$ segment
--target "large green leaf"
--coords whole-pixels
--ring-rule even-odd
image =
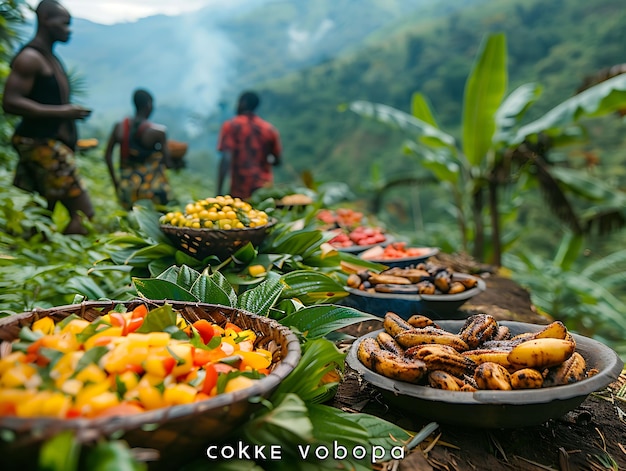
[[[277,301],[281,294],[284,288],[283,283],[278,279],[269,278],[259,285],[242,293],[239,297],[237,303],[237,307],[256,314],[264,316],[268,316],[271,309]]]
[[[414,135],[428,138],[430,142],[437,143],[441,146],[455,147],[455,141],[454,137],[440,130],[436,127],[412,115],[387,105],[363,101],[356,101],[349,104],[349,109],[357,114],[367,117],[375,119],[379,121],[402,129]]]
[[[438,180],[444,182],[449,182],[453,184],[457,184],[460,178],[460,165],[455,153],[450,152],[449,148],[434,148],[415,142],[409,141],[405,143],[405,151],[415,154],[423,167],[431,171]]]
[[[202,302],[213,304],[218,304],[233,307],[236,305],[237,298],[230,284],[225,279],[220,273],[218,277],[202,275],[196,280],[191,288],[191,292],[196,298]]]
[[[463,152],[470,166],[477,167],[483,162],[492,146],[492,141],[496,126],[495,118],[507,88],[506,49],[506,36],[502,33],[490,34],[483,42],[465,87],[463,113],[462,132],[463,140],[462,144]]]
[[[423,94],[417,92],[413,93],[411,101],[411,114],[416,118],[436,128],[439,128],[432,112],[429,104],[426,98]]]
[[[583,237],[572,233],[567,233],[562,239],[553,263],[562,270],[570,270],[573,264],[581,253],[583,242]]]
[[[117,440],[109,441],[101,440],[87,453],[85,464],[85,469],[92,471],[144,471],[148,469],[146,463],[140,462],[135,459],[128,445],[125,441]]]
[[[380,320],[379,317],[356,310],[348,307],[332,305],[315,305],[301,309],[280,320],[282,324],[295,329],[302,333],[309,339],[316,339],[324,336],[329,333],[356,323],[368,320]]]
[[[286,232],[275,239],[275,243],[267,250],[273,253],[283,254],[302,255],[306,253],[312,248],[317,249],[323,240],[323,234],[319,231],[296,231],[292,232]]]
[[[556,166],[550,166],[550,173],[556,181],[558,181],[560,186],[565,186],[571,192],[592,201],[610,201],[616,199],[622,203],[626,203],[626,194],[622,193],[616,192],[615,188],[607,184],[605,180],[601,180],[595,177],[588,172],[580,170]]]
[[[528,83],[520,86],[509,95],[500,106],[496,113],[496,133],[493,139],[494,142],[505,142],[511,139],[510,130],[517,125],[531,105],[540,97],[542,89],[541,85],[534,83]]]
[[[264,445],[270,444],[289,445],[296,443],[308,443],[313,437],[313,426],[308,416],[308,409],[303,399],[292,393],[283,394],[274,404],[273,408],[247,422],[243,429],[243,433],[249,443]]]
[[[160,214],[153,209],[139,204],[135,204],[132,210],[132,214],[136,220],[142,232],[144,233],[155,242],[172,245],[170,241],[163,231],[161,230],[159,220]]]
[[[176,284],[166,280],[162,280],[153,278],[145,279],[133,277],[132,280],[133,284],[139,295],[147,299],[160,300],[165,299],[179,301],[185,301],[196,302],[200,300],[190,292],[181,287]]]
[[[74,471],[78,470],[78,466],[80,451],[80,443],[75,437],[73,431],[65,431],[59,433],[52,438],[44,442],[39,453],[39,469],[42,471]]]
[[[559,129],[569,125],[584,117],[595,117],[605,115],[626,107],[626,74],[621,74],[592,87],[559,104],[540,118],[520,128],[517,133],[513,143],[520,144],[530,136],[540,133],[558,134]]]
[[[332,299],[336,299],[348,295],[343,286],[325,274],[308,270],[301,270],[288,273],[282,276],[281,279],[286,286],[282,293],[282,298],[298,298],[306,305]]]
[[[324,384],[320,381],[328,372],[336,370],[336,368],[343,369],[346,355],[339,351],[333,343],[325,339],[316,339],[304,343],[302,347],[302,355],[301,359],[294,369],[279,385],[272,395],[271,400],[276,402],[283,394],[294,393],[307,403],[322,403],[332,397],[334,384]]]

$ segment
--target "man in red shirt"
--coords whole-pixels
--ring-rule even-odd
[[[267,187],[273,185],[273,177],[272,166],[280,165],[282,151],[279,134],[275,127],[254,113],[260,102],[258,95],[250,90],[240,95],[237,108],[237,115],[223,124],[220,132],[217,149],[222,153],[219,166],[217,188],[218,194],[222,194],[224,181],[230,170],[230,196],[248,199],[254,191],[262,187]]]

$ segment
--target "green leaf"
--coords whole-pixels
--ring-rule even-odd
[[[576,235],[572,233],[567,233],[562,239],[555,257],[554,262],[555,265],[563,270],[570,270],[573,264],[581,253],[584,239],[581,235]]]
[[[508,141],[510,137],[508,133],[513,126],[517,125],[528,109],[541,95],[542,87],[535,83],[528,83],[520,86],[509,95],[500,106],[496,113],[496,122],[497,130],[493,140],[496,142]]]
[[[428,102],[426,98],[423,94],[417,92],[413,93],[411,103],[411,114],[416,118],[436,128],[439,128],[433,115],[430,107]]]
[[[337,282],[325,274],[308,270],[298,270],[286,274],[281,277],[286,286],[282,294],[282,298],[297,298],[306,305],[343,297],[349,294],[343,289],[343,285]]]
[[[342,306],[330,305],[318,305],[306,307],[280,320],[282,324],[296,329],[308,338],[313,339],[322,337],[329,333],[359,322],[370,320],[380,320],[377,316],[365,313],[352,308]]]
[[[160,213],[151,208],[144,206],[141,204],[135,204],[131,212],[133,217],[135,218],[142,232],[151,238],[155,242],[172,246],[171,242],[164,232],[161,230],[159,221]]]
[[[171,266],[157,276],[158,279],[167,281],[178,284],[178,280],[180,269],[178,266]]]
[[[626,74],[621,74],[593,86],[561,103],[538,119],[520,128],[512,144],[520,144],[530,136],[540,133],[558,134],[560,129],[573,123],[584,117],[596,117],[606,115],[626,107]]]
[[[176,284],[169,281],[151,278],[146,279],[133,277],[132,280],[133,284],[139,295],[147,299],[157,300],[161,300],[165,299],[179,301],[189,301],[193,302],[199,300],[196,296]]]
[[[284,286],[279,279],[268,279],[257,286],[242,293],[239,297],[237,303],[238,308],[263,316],[268,316],[270,310],[274,305],[282,293]]]
[[[343,369],[345,354],[341,353],[333,343],[325,339],[317,339],[306,342],[303,346],[301,360],[291,373],[282,381],[272,395],[272,402],[285,394],[294,393],[307,403],[321,403],[333,397],[336,385],[332,383],[324,384],[320,382],[325,374],[338,368]]]
[[[323,234],[319,231],[297,231],[295,232],[287,232],[282,235],[282,240],[276,240],[275,244],[272,245],[271,249],[273,253],[297,255],[301,255],[303,256],[312,248],[317,249],[323,240]]]
[[[188,290],[193,287],[193,285],[198,279],[201,275],[199,272],[188,266],[184,265],[180,267],[176,283],[180,286]]]
[[[92,471],[144,471],[148,469],[146,464],[135,460],[126,442],[118,440],[112,441],[100,441],[92,448],[88,452],[86,456],[85,469]]]
[[[440,130],[436,127],[409,114],[389,106],[382,104],[363,101],[350,102],[350,110],[360,115],[376,119],[382,122],[426,138],[433,142],[437,142],[439,146],[455,147],[455,141],[454,137]]]
[[[73,377],[89,365],[93,363],[97,364],[102,357],[109,351],[108,347],[104,346],[95,346],[86,351],[81,357],[78,362],[72,376]]]
[[[164,305],[149,311],[140,327],[136,332],[140,333],[157,332],[163,332],[167,327],[176,326],[177,317],[171,304],[164,304]]]
[[[502,33],[490,34],[482,43],[478,55],[466,84],[464,98],[462,132],[463,140],[462,144],[463,152],[470,166],[477,167],[481,165],[492,145],[492,141],[496,126],[495,117],[507,89],[506,50],[506,36]]]
[[[234,290],[232,286],[224,276],[221,272],[216,272],[209,276],[211,280],[217,288],[227,296],[229,301],[228,303],[218,303],[220,304],[224,304],[228,306],[235,306],[237,302],[237,295]]]
[[[260,444],[283,444],[306,443],[313,438],[313,427],[308,415],[308,409],[303,399],[294,394],[285,394],[274,404],[274,408],[246,423],[243,432],[249,443]]]
[[[76,439],[72,431],[62,431],[49,440],[45,441],[41,448],[39,455],[39,471],[77,471],[80,452],[80,443]]]

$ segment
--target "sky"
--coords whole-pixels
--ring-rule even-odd
[[[230,8],[236,4],[249,3],[250,0],[133,0],[60,0],[73,17],[86,19],[96,23],[105,24],[111,24],[123,22],[132,22],[145,17],[161,14],[174,15],[191,12],[210,5],[222,5],[226,2]],[[37,6],[39,0],[28,0],[29,5]]]

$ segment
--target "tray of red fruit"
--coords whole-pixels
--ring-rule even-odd
[[[407,243],[402,240],[397,242],[391,242],[383,246],[379,245],[366,250],[360,253],[359,257],[365,260],[385,265],[389,267],[402,267],[414,266],[438,254],[440,250],[436,247],[407,247]]]
[[[364,226],[357,226],[355,229],[349,230],[342,228],[328,231],[335,235],[328,241],[336,250],[358,254],[373,247],[392,242],[392,237],[384,233],[382,229]]]

